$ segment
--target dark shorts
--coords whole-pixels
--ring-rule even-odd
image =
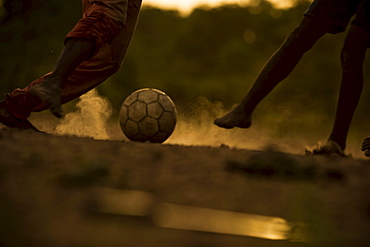
[[[369,8],[370,0],[314,0],[307,10],[304,15],[311,17],[316,18],[325,23],[333,26],[330,32],[334,34],[338,33],[343,32],[351,21],[352,17],[356,14],[356,17],[352,24],[360,26],[369,32],[370,32],[370,17],[369,19],[370,12]]]

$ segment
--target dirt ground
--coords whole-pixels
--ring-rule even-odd
[[[215,147],[106,141],[70,136],[60,136],[28,131],[16,131],[0,129],[0,246],[43,247],[77,247],[166,246],[359,246],[370,246],[370,165],[368,160],[297,155],[268,151],[252,151],[244,149],[233,149],[226,146]],[[168,205],[187,206],[189,210],[206,209],[260,216],[276,217],[290,226],[289,231],[281,232],[281,240],[273,240],[247,233],[244,235],[219,233],[205,230],[184,230],[158,223],[153,212],[156,205]],[[188,213],[181,219],[193,223],[189,228],[205,225],[205,215]],[[130,203],[130,198],[142,198]],[[127,191],[135,193],[127,197]],[[114,198],[106,199],[107,193]],[[136,213],[139,207],[145,208]]]

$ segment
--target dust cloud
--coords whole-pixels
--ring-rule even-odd
[[[251,128],[247,129],[233,128],[235,129],[226,129],[220,128],[213,124],[214,120],[228,112],[221,102],[211,102],[205,97],[199,97],[197,101],[188,108],[183,114],[179,114],[178,123],[174,132],[167,142],[167,143],[183,145],[195,145],[219,147],[220,146],[241,149],[259,150],[270,149],[286,151],[293,153],[302,153],[302,150],[296,150],[283,142],[271,140],[270,131],[262,131],[267,126],[256,127],[252,124]]]
[[[205,97],[200,97],[185,109],[178,109],[178,120],[174,132],[164,144],[195,146],[227,147],[231,148],[255,150],[273,150],[297,154],[305,154],[305,149],[316,145],[320,141],[324,143],[329,133],[331,125],[331,115],[319,114],[314,110],[310,112],[300,109],[295,106],[282,104],[271,109],[267,107],[262,107],[256,110],[252,125],[249,129],[226,129],[220,128],[213,124],[214,120],[228,112],[221,102],[211,102]],[[118,114],[113,114],[112,106],[107,98],[103,97],[95,89],[80,97],[75,106],[63,119],[56,123],[50,115],[37,120],[36,126],[48,133],[63,135],[72,135],[97,139],[101,140],[128,141],[120,129],[118,118]],[[356,132],[349,135],[346,152],[357,158],[365,158],[359,148],[363,137]]]
[[[310,149],[318,143],[325,143],[330,131],[332,120],[328,114],[317,112],[317,109],[304,109],[300,106],[292,104],[282,104],[271,109],[271,107],[266,105],[256,110],[251,127],[247,129],[233,128],[235,129],[222,129],[213,124],[214,120],[228,112],[221,102],[211,102],[205,97],[200,97],[197,101],[190,106],[189,109],[179,113],[177,126],[173,134],[166,142],[171,144],[211,146],[216,147],[224,146],[232,148],[255,150],[272,150],[296,154],[305,154],[305,149]],[[355,130],[348,137],[346,153],[350,153],[354,158],[364,158],[363,154],[359,147],[363,138]]]
[[[104,98],[98,94],[97,90],[94,89],[84,95],[82,95],[76,105],[76,110],[68,113],[66,115],[61,121],[59,125],[57,125],[55,129],[55,133],[63,135],[74,135],[82,137],[92,137],[90,138],[105,140],[110,139],[108,132],[109,127],[108,125],[108,121],[112,113],[112,107],[108,99]]]
[[[226,113],[226,110],[221,102],[211,102],[205,97],[199,97],[196,102],[192,104],[189,108],[183,111],[179,110],[178,122],[175,130],[173,134],[166,143],[185,145],[217,146],[224,146],[240,148],[258,148],[256,143],[251,144],[248,140],[252,136],[246,134],[245,130],[237,129],[225,130],[214,125],[213,122],[216,118]]]

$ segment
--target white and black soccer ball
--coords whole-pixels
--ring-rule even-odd
[[[119,117],[121,129],[127,138],[132,141],[143,142],[162,143],[170,137],[175,128],[177,120],[177,111],[175,105],[169,96],[160,90],[151,88],[143,88],[145,89],[140,89],[134,92],[125,99],[121,107]]]

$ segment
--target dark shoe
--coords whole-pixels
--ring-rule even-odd
[[[34,86],[30,88],[30,93],[40,98],[49,108],[51,112],[55,117],[60,118],[63,116],[62,107],[61,109],[60,92],[61,90],[59,84],[54,82],[55,81],[51,81],[51,83],[44,81],[43,83],[35,85]]]
[[[18,119],[8,112],[5,100],[1,100],[3,101],[0,101],[0,122],[7,127],[11,128],[20,129],[24,129],[22,130],[28,129],[32,129],[38,131],[40,131],[35,127],[26,119],[27,120]]]

